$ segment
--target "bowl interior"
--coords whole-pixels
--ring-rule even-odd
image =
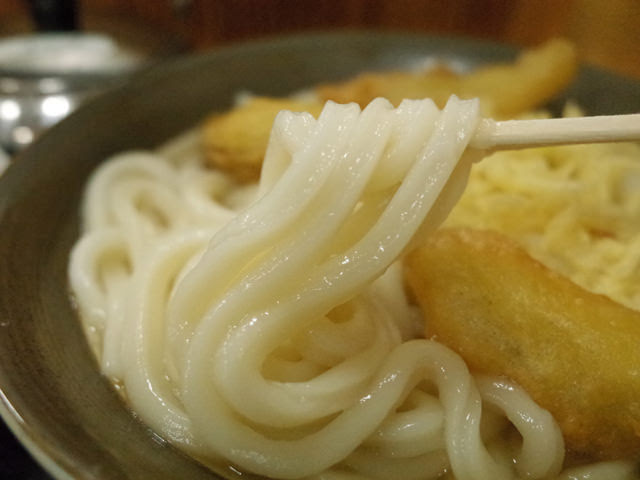
[[[79,203],[88,174],[107,156],[123,150],[151,148],[195,124],[212,111],[229,107],[236,92],[244,90],[277,96],[320,82],[346,77],[358,71],[406,66],[431,54],[475,64],[510,59],[516,52],[508,47],[474,41],[395,34],[347,33],[295,37],[242,45],[187,58],[158,67],[80,108],[20,155],[0,181],[0,412],[15,433],[55,477],[85,479],[181,478],[200,479],[220,478],[225,472],[212,473],[167,444],[133,416],[100,373],[84,337],[69,295],[66,270],[69,252],[78,234]],[[568,98],[576,100],[591,114],[614,114],[640,111],[640,83],[591,68],[583,68],[577,82],[551,106],[556,108]]]

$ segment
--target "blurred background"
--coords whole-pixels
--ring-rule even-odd
[[[149,64],[181,54],[216,48],[232,43],[291,33],[361,29],[417,32],[440,35],[454,35],[497,41],[523,47],[535,45],[549,38],[561,36],[574,41],[582,61],[640,79],[640,0],[178,0],[0,0],[0,148],[12,155],[30,144],[37,135],[67,114],[89,96]],[[56,45],[45,34],[62,31],[68,37]]]
[[[67,28],[106,32],[128,45],[156,52],[181,47],[190,50],[201,50],[238,41],[278,34],[307,31],[362,28],[462,35],[494,40],[525,46],[536,44],[552,36],[563,36],[575,42],[584,61],[640,78],[640,2],[635,0],[305,0],[3,0],[0,4],[0,36],[4,37],[33,31],[38,28],[53,28],[57,22],[43,20],[39,27],[34,21],[34,10],[47,11],[57,5],[75,9],[76,23],[66,23]]]
[[[0,173],[10,157],[31,142],[37,134],[71,111],[77,104],[114,80],[120,80],[150,62],[162,61],[176,55],[216,48],[236,42],[292,33],[358,29],[419,32],[430,34],[463,36],[497,41],[524,47],[534,45],[552,37],[562,36],[574,41],[582,61],[640,80],[640,0],[277,0],[0,0]],[[33,463],[8,430],[0,424],[0,478],[23,479],[45,479],[49,477]],[[67,58],[63,52],[41,44],[23,43],[51,31],[94,35],[79,51]],[[29,117],[29,108],[34,105],[44,117]],[[69,42],[55,48],[70,48]]]

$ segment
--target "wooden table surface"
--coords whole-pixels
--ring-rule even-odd
[[[80,27],[89,30],[102,30],[133,43],[149,43],[152,47],[170,39],[177,40],[192,50],[201,50],[237,41],[293,32],[360,28],[461,35],[493,40],[523,46],[535,45],[551,37],[562,36],[574,42],[583,61],[605,67],[620,73],[640,78],[640,0],[294,0],[76,0]],[[1,0],[0,5],[0,37],[34,29],[27,6],[29,0]]]

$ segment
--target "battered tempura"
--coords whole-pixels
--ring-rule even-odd
[[[357,102],[363,107],[376,97],[388,98],[396,107],[403,98],[431,98],[442,108],[452,93],[462,98],[480,98],[484,115],[496,118],[510,118],[539,107],[561,91],[571,82],[576,72],[577,61],[573,46],[565,41],[555,40],[521,54],[512,64],[493,64],[481,67],[467,74],[457,74],[445,68],[439,68],[423,73],[396,72],[366,73],[346,82],[316,87],[317,100],[301,101],[274,98],[256,97],[227,112],[215,115],[206,121],[202,130],[206,159],[209,164],[231,173],[240,181],[254,181],[258,179],[271,127],[279,110],[305,111],[318,115],[327,99],[342,103]]]
[[[472,369],[496,375],[505,375],[520,384],[538,404],[550,411],[561,427],[569,450],[603,459],[640,457],[640,312],[625,307],[604,296],[591,293],[533,259],[514,241],[496,232],[462,229],[438,231],[420,248],[409,256],[406,263],[408,283],[426,318],[426,334],[456,350]]]

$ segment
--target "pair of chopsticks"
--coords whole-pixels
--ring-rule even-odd
[[[617,115],[568,118],[496,121],[490,119],[482,119],[470,143],[471,147],[489,150],[500,150],[531,147],[567,144],[596,143],[630,141],[640,141],[640,114]]]

